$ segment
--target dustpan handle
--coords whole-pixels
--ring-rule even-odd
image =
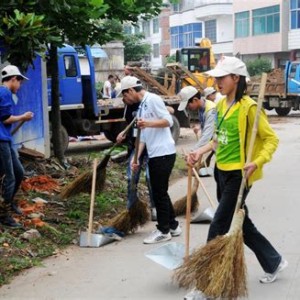
[[[206,196],[209,201],[212,208],[216,209],[216,205],[209,194],[205,186],[199,176],[195,168],[192,168],[194,175],[198,181],[202,188]]]
[[[264,98],[266,83],[267,79],[267,75],[266,73],[262,73],[262,75],[260,87],[259,94],[257,102],[257,108],[256,112],[250,140],[247,156],[246,160],[246,164],[250,163],[252,159],[252,155],[255,141],[257,132],[262,105]],[[246,184],[246,176],[245,172],[244,172],[239,192],[235,209],[235,213],[237,213],[241,207],[243,195]]]
[[[185,258],[188,259],[189,255],[190,234],[190,230],[191,212],[191,203],[192,185],[192,168],[189,164],[188,166],[188,178],[187,195],[186,214],[186,226],[185,245]]]
[[[91,195],[90,210],[89,214],[88,233],[88,243],[90,246],[90,241],[92,229],[93,223],[93,212],[94,208],[95,196],[96,182],[97,170],[98,160],[96,159],[94,159],[93,166],[92,182],[91,191]]]

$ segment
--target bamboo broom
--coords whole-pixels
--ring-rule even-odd
[[[242,180],[234,213],[229,232],[225,235],[216,237],[201,248],[197,250],[191,255],[189,260],[186,260],[182,266],[175,271],[174,278],[182,287],[189,288],[195,288],[202,292],[207,296],[217,298],[235,299],[247,296],[246,267],[244,254],[242,225],[243,226],[245,212],[241,207],[243,194],[246,183],[246,175],[244,174]],[[252,157],[252,153],[256,136],[260,113],[264,96],[265,87],[267,78],[267,74],[263,72],[261,83],[256,114],[251,136],[246,163],[250,162]]]
[[[173,206],[175,215],[178,216],[183,215],[186,213],[187,199],[187,195],[185,195],[174,202]],[[199,186],[199,182],[198,180],[194,178],[192,187],[191,196],[191,212],[192,212],[196,211],[199,207],[199,203],[197,193]],[[201,163],[197,163],[194,167],[198,172],[199,169],[199,164]]]
[[[109,223],[108,226],[113,227],[120,231],[121,231],[125,234],[132,233],[136,231],[139,226],[143,226],[148,221],[150,216],[147,204],[143,201],[139,200],[136,196],[136,202],[132,203],[130,207],[114,217]],[[134,162],[137,163],[139,147],[141,129],[138,129],[137,138],[136,136],[135,145]],[[132,192],[136,193],[135,171],[132,171],[130,186]]]
[[[74,180],[66,186],[64,188],[60,194],[60,199],[65,199],[82,192],[89,192],[91,188],[92,178],[92,171],[88,170],[80,175]],[[96,190],[99,191],[103,190],[105,182],[106,176],[106,168],[112,152],[119,143],[115,143],[109,151],[97,166],[97,175]],[[134,123],[136,119],[136,116],[128,126],[124,129],[123,134],[124,135],[127,133]]]

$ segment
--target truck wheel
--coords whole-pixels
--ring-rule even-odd
[[[275,109],[276,113],[280,116],[284,116],[288,115],[291,110],[291,108],[286,108],[278,107],[276,108]]]
[[[67,149],[69,144],[69,137],[68,133],[66,129],[63,125],[61,125],[62,141],[62,146],[65,153]],[[50,135],[51,151],[51,153],[53,148],[52,137],[52,130],[51,123],[48,125],[50,125],[49,130]]]
[[[120,122],[116,123],[112,123],[110,127],[109,125],[109,129],[103,128],[103,131],[106,138],[110,141],[114,143],[116,142],[116,139],[118,135],[125,127],[126,126],[124,122]]]
[[[171,131],[173,139],[174,139],[174,140],[176,144],[178,140],[180,135],[180,125],[178,119],[173,115],[171,115],[173,120],[173,126],[171,127]]]

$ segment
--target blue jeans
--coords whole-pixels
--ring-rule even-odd
[[[129,157],[129,162],[127,168],[127,178],[128,182],[127,189],[127,208],[129,209],[137,199],[137,187],[142,169],[143,164],[145,164],[146,180],[149,193],[150,203],[151,208],[154,208],[155,206],[153,201],[152,190],[150,182],[150,177],[148,163],[148,157],[147,152],[145,149],[142,153],[139,159],[139,162],[140,166],[138,170],[135,174],[135,184],[134,189],[132,189],[131,182],[132,176],[132,172],[130,164],[135,152],[133,149]]]
[[[151,184],[153,196],[154,201],[157,213],[157,221],[158,223],[157,228],[164,234],[168,233],[172,229],[176,229],[179,223],[175,218],[175,214],[171,200],[168,193],[169,180],[176,158],[176,154],[162,156],[149,159],[149,168]]]
[[[242,178],[242,174],[241,170],[227,171],[218,170],[215,166],[215,173],[214,173],[217,184],[217,196],[219,204],[212,222],[210,226],[207,241],[212,240],[218,235],[223,235],[227,233],[229,229],[234,212],[241,183]],[[245,210],[245,219],[243,225],[243,230],[244,242],[254,253],[263,269],[267,273],[273,273],[279,265],[281,261],[281,256],[274,248],[271,244],[257,229],[249,217],[248,207],[245,204],[245,200],[250,189],[245,189],[243,196],[243,207]]]
[[[24,170],[22,165],[17,155],[10,142],[0,141],[0,174],[4,177],[2,185],[2,197],[6,203],[12,203],[15,195],[20,185],[24,175]]]

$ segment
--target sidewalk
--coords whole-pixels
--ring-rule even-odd
[[[141,242],[154,227],[154,222],[149,222],[146,226],[119,242],[102,247],[89,249],[76,246],[71,247],[64,253],[46,260],[44,266],[31,269],[17,277],[10,285],[5,286],[0,289],[0,299],[58,300],[62,299],[133,300],[182,300],[187,291],[178,288],[171,280],[172,272],[167,270],[147,259],[143,254],[158,245],[145,245]],[[275,283],[267,285],[262,285],[257,281],[263,272],[252,252],[245,248],[248,271],[249,300],[281,300],[285,299],[294,300],[300,299],[300,237],[298,229],[300,204],[299,197],[300,136],[299,131],[299,119],[295,119],[291,124],[279,124],[273,125],[280,137],[281,143],[271,164],[267,164],[265,168],[265,178],[255,184],[247,200],[251,217],[258,228],[267,237],[289,262],[289,268],[283,272]],[[209,224],[191,224],[191,249],[205,243]],[[186,192],[187,179],[183,178],[170,187],[171,199],[176,200]],[[215,184],[213,178],[203,178],[204,184],[211,195],[215,199]],[[198,195],[202,210],[209,205],[204,194],[199,187]],[[183,227],[183,235],[172,240],[184,243],[185,223],[184,218],[178,218]]]

